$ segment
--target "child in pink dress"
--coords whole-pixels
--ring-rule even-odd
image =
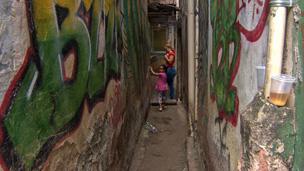
[[[164,106],[163,102],[165,98],[166,94],[167,89],[168,91],[167,82],[167,77],[165,69],[165,65],[160,65],[158,73],[153,71],[152,66],[150,69],[152,74],[158,76],[158,78],[156,82],[155,89],[156,90],[158,94],[159,110],[160,111],[162,111]]]

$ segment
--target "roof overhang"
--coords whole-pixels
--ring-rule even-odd
[[[160,13],[169,12],[175,12],[181,10],[174,4],[164,4],[157,2],[152,2],[154,3],[150,3],[148,6],[148,11],[151,12],[162,12]]]

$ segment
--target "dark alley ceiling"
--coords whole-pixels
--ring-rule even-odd
[[[154,3],[150,3],[148,6],[148,11],[151,12],[174,12],[179,10],[178,6],[177,8],[175,4],[162,4],[157,2],[153,2]]]

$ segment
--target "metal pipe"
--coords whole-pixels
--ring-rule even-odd
[[[287,11],[286,7],[276,7],[276,6],[270,8],[269,29],[268,45],[267,58],[266,76],[265,85],[265,98],[268,99],[270,95],[271,78],[272,76],[281,74],[284,43],[285,35],[286,15]]]
[[[194,87],[195,80],[195,23],[194,4],[194,0],[188,0],[188,9],[187,22],[188,46],[188,98],[189,110],[192,114],[194,112],[195,94],[195,85]]]
[[[270,94],[271,78],[272,76],[281,74],[284,47],[285,35],[286,20],[287,12],[287,7],[291,7],[297,4],[297,0],[271,0],[270,2],[269,25],[268,49],[267,54],[267,64],[266,71],[265,88],[264,90],[266,99],[269,98]]]
[[[281,7],[291,7],[295,5],[296,3],[297,5],[298,0],[271,0],[270,3],[271,6],[276,7],[274,6]]]
[[[193,136],[193,123],[195,107],[195,23],[194,4],[194,0],[187,0],[188,4],[187,23],[187,29],[188,57],[188,110],[189,108],[188,113],[190,132],[190,136]]]

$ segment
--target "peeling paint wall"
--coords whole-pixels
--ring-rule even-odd
[[[148,52],[150,51],[149,25],[147,19],[146,1],[138,0],[117,1],[107,0],[58,1],[52,0],[5,1],[0,2],[0,36],[1,57],[0,80],[3,84],[1,92],[0,121],[1,125],[0,136],[0,165],[3,170],[66,170],[90,170],[127,169],[134,144],[149,105],[147,99],[150,91],[147,85]]]

